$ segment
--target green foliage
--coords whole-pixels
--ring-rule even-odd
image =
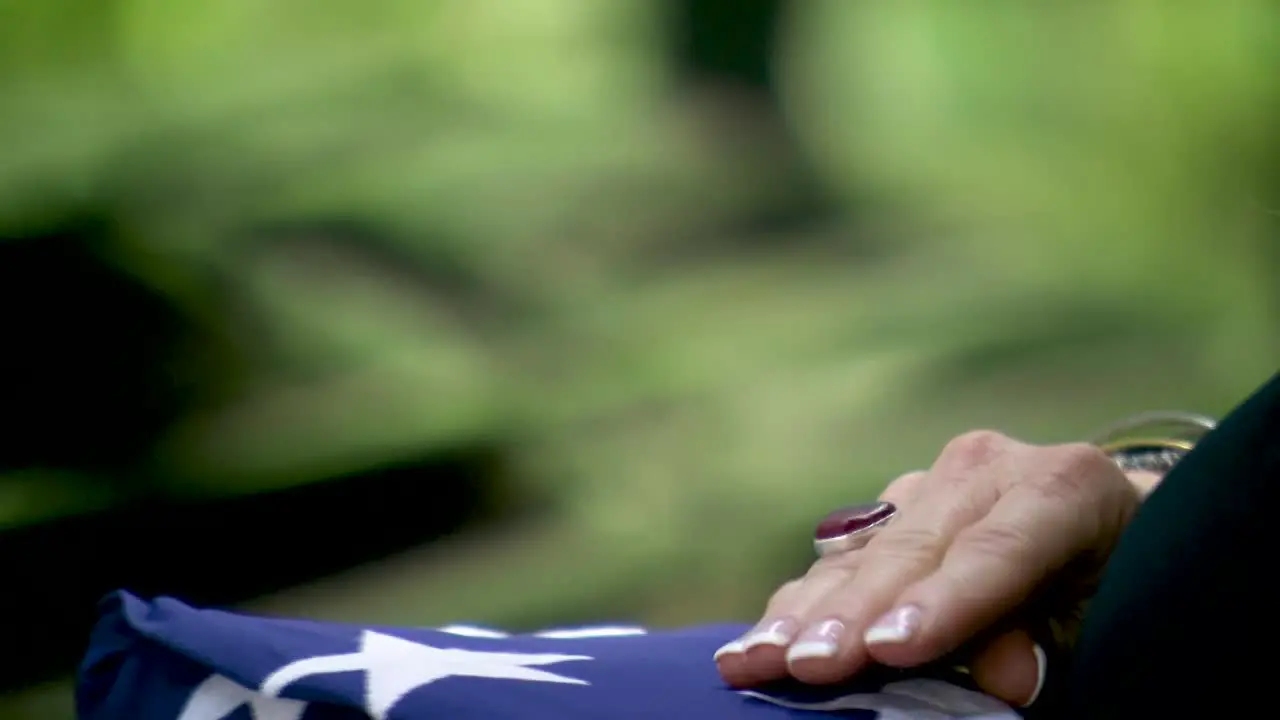
[[[108,206],[131,229],[114,256],[223,335],[245,372],[215,362],[202,380],[220,391],[164,437],[149,470],[175,495],[261,491],[485,436],[510,447],[517,481],[559,498],[555,518],[512,538],[483,538],[378,576],[267,601],[259,607],[326,617],[416,623],[460,618],[528,625],[610,612],[672,622],[753,612],[769,586],[803,566],[808,522],[830,504],[869,496],[897,473],[926,464],[947,436],[983,424],[1045,441],[1079,436],[1116,415],[1160,405],[1222,412],[1271,371],[1278,351],[1275,244],[1278,8],[1260,0],[1209,4],[817,1],[793,8],[783,64],[790,116],[822,179],[845,197],[861,224],[782,233],[765,251],[715,250],[722,228],[783,192],[780,165],[763,139],[715,120],[700,97],[671,98],[656,6],[638,1],[250,2],[246,0],[0,3],[0,226],[10,227],[88,200]],[[0,516],[16,523],[101,503],[69,478],[35,492],[28,476],[6,484]],[[351,219],[372,228],[381,249],[335,242],[321,223],[292,243],[275,243],[262,227]],[[872,262],[851,255],[869,235],[893,250]],[[432,279],[441,267],[466,293]]]

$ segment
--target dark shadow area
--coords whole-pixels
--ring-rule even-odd
[[[0,676],[0,693],[70,672],[84,649],[97,600],[115,588],[124,588],[143,596],[170,595],[201,606],[224,606],[304,583],[446,536],[474,522],[503,517],[508,503],[495,480],[501,476],[499,453],[492,447],[474,447],[278,492],[196,503],[151,501],[96,515],[61,519],[0,534],[0,635],[7,640]]]
[[[785,21],[796,5],[790,0],[675,0],[670,7],[668,27],[678,88],[691,96],[691,106],[698,108],[719,142],[740,146],[733,153],[770,159],[760,170],[773,188],[769,196],[755,199],[752,206],[726,225],[703,237],[682,237],[660,249],[666,263],[717,260],[748,254],[787,250],[852,252],[854,258],[878,257],[882,251],[873,240],[845,232],[837,248],[824,230],[860,212],[860,202],[843,209],[814,165],[814,159],[799,141],[786,113],[777,66]]]
[[[177,365],[178,348],[191,333],[191,323],[170,301],[148,286],[105,259],[116,249],[120,231],[103,213],[66,213],[46,225],[0,236],[0,411],[6,430],[0,445],[0,469],[51,466],[114,476],[144,456],[159,433],[183,411],[195,391],[195,379]]]
[[[675,47],[680,68],[690,80],[734,85],[744,92],[759,94],[764,102],[774,106],[777,102],[777,90],[772,68],[779,22],[789,3],[784,0],[681,0],[675,3],[674,21]]]

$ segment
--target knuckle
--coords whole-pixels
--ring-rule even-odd
[[[1050,499],[1058,501],[1081,501],[1104,495],[1109,486],[1117,484],[1128,484],[1124,477],[1102,451],[1095,447],[1084,443],[1077,443],[1054,448],[1054,458],[1046,466],[1046,472],[1039,474],[1036,487]]]
[[[1107,475],[1114,475],[1115,464],[1111,460],[1106,453],[1096,446],[1088,443],[1071,443],[1058,446],[1061,462],[1068,467],[1080,470],[1090,474],[1098,474],[1102,471],[1109,471]]]
[[[790,604],[794,599],[800,595],[803,587],[803,579],[793,579],[782,584],[773,594],[768,601],[767,606],[772,609],[784,606]]]
[[[842,552],[822,557],[813,562],[803,580],[809,581],[824,579],[829,577],[852,574],[861,563],[864,556],[863,551]]]
[[[1012,563],[1017,563],[1035,542],[1034,534],[1027,528],[1008,523],[982,523],[966,529],[956,537],[955,546],[965,552],[995,560],[1006,560]]]
[[[1117,533],[1126,526],[1132,513],[1141,502],[1141,498],[1124,472],[1098,447],[1083,442],[1058,447],[1059,459],[1055,471],[1045,475],[1040,489],[1050,500],[1071,502],[1078,506],[1087,506],[1088,525],[1096,532]]]
[[[911,494],[911,490],[927,477],[927,471],[913,471],[902,475],[891,481],[879,497],[880,500],[900,504],[908,500]]]
[[[927,471],[922,470],[918,470],[903,474],[894,480],[890,485],[890,487],[902,485],[908,485],[920,481],[928,475]]]
[[[1098,496],[1095,483],[1087,475],[1068,469],[1056,469],[1038,476],[1037,480],[1030,485],[1046,502],[1078,504],[1091,501]]]
[[[986,465],[1013,444],[1013,440],[1003,434],[993,430],[973,430],[957,436],[947,443],[942,452],[941,458],[965,466]]]
[[[895,563],[911,564],[937,560],[944,551],[944,539],[937,531],[917,528],[900,527],[891,531],[887,531],[873,538],[866,548],[866,552],[877,559]]]

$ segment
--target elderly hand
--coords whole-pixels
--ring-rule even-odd
[[[880,498],[897,506],[895,519],[862,549],[821,558],[804,577],[785,584],[774,594],[761,621],[741,639],[725,646],[715,657],[723,678],[736,687],[750,686],[790,675],[809,684],[843,681],[873,661],[896,667],[912,667],[942,658],[1012,615],[1071,562],[1105,559],[1155,477],[1144,473],[1129,477],[1097,447],[1086,444],[1039,446],[1025,444],[994,432],[980,431],[961,435],[946,446],[930,470],[906,475],[892,482]],[[1012,629],[991,637],[970,657],[969,668],[976,682],[987,692],[1016,706],[1032,703],[1044,682],[1046,656],[1023,629]]]

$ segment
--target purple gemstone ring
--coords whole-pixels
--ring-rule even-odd
[[[893,503],[883,502],[850,506],[833,511],[821,520],[815,529],[814,538],[814,547],[819,558],[860,549],[876,534],[893,519],[897,511]]]

